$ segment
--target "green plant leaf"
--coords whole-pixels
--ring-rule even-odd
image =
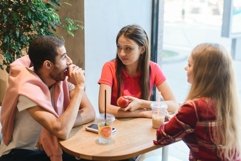
[[[65,29],[69,35],[74,36],[75,31],[84,28],[80,21],[69,18],[70,17],[64,18],[63,16],[63,22],[60,18],[58,12],[59,7],[61,7],[60,0],[33,0],[29,1],[23,0],[2,0],[0,4],[0,51],[4,57],[2,62],[0,62],[0,68],[9,67],[10,63],[22,55],[22,50],[27,48],[30,42],[35,36],[40,35],[55,35],[56,29],[60,27]],[[64,2],[65,5],[71,6],[72,4]]]

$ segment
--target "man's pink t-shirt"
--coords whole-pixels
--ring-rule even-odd
[[[111,86],[112,90],[111,97],[111,104],[116,105],[117,98],[118,94],[116,73],[116,65],[115,60],[111,60],[113,61],[106,62],[103,67],[100,80],[97,82],[100,84],[105,84]],[[124,70],[122,70],[121,75],[122,73],[123,83],[121,89],[121,95],[124,96],[133,96],[139,98],[141,97],[141,89],[139,85],[140,77],[141,79],[141,74],[140,74],[136,76],[131,76]],[[163,73],[158,64],[151,61],[150,62],[150,70],[151,68],[150,77],[150,88],[151,90],[155,84],[156,87],[163,83],[166,79],[166,78]]]

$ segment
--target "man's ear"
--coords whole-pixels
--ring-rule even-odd
[[[51,69],[53,67],[53,63],[51,61],[47,60],[45,60],[43,64],[43,66],[47,69]]]

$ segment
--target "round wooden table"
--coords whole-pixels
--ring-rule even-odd
[[[88,124],[74,128],[71,133],[71,137],[68,139],[60,142],[61,145],[64,151],[73,155],[80,158],[91,160],[119,160],[131,158],[150,151],[161,147],[162,146],[157,146],[153,144],[153,140],[155,139],[156,135],[156,129],[152,129],[152,120],[147,118],[131,118],[127,119],[118,119],[114,121],[113,125],[116,129],[116,132],[112,136],[112,141],[110,144],[104,145],[99,144],[97,140],[99,135],[85,130],[85,128]]]

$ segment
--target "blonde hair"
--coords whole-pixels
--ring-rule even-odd
[[[215,130],[215,136],[216,134],[215,142],[223,151],[223,157],[231,160],[240,153],[240,127],[239,127],[241,123],[239,119],[241,118],[240,113],[240,109],[239,98],[237,89],[236,84],[236,80],[231,57],[224,47],[218,44],[203,43],[195,47],[191,53],[191,57],[193,61],[193,80],[191,88],[189,93],[186,99],[192,99],[196,98],[205,97],[209,98],[213,100],[217,103],[216,110],[216,114],[217,121],[221,123],[221,126],[217,126]]]

